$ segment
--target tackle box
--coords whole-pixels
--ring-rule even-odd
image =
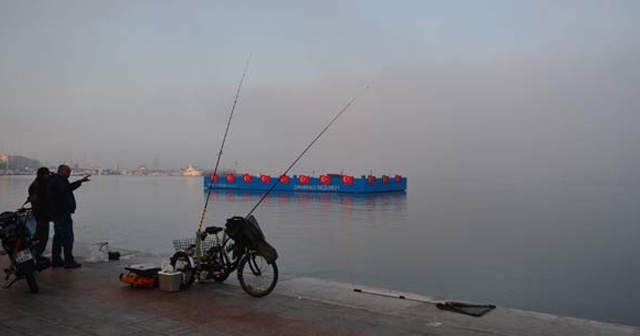
[[[139,264],[135,265],[130,265],[124,268],[128,273],[126,274],[122,273],[119,278],[121,282],[129,284],[132,288],[153,288],[158,287],[158,273],[161,269],[157,265],[149,264]]]
[[[125,271],[126,270],[139,276],[146,277],[157,277],[158,272],[162,269],[158,266],[153,264],[138,264],[134,265],[130,265],[125,267]]]

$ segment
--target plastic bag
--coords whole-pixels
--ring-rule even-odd
[[[165,273],[172,273],[174,272],[174,268],[170,263],[169,261],[164,260],[161,264],[161,271]]]
[[[108,242],[99,243],[93,244],[89,246],[89,252],[87,257],[86,262],[92,263],[105,262],[109,260],[109,251]]]

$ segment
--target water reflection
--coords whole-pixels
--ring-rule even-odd
[[[283,206],[291,205],[324,204],[339,205],[349,207],[392,207],[398,210],[406,209],[407,201],[407,195],[405,191],[396,192],[374,193],[328,193],[306,192],[272,191],[269,196],[262,202],[268,204],[275,204]],[[264,191],[234,190],[212,190],[210,197],[210,202],[217,202],[221,201],[230,202],[258,202],[260,198],[264,195]],[[205,198],[208,191],[205,188],[204,192]]]

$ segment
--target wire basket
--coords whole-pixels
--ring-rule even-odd
[[[173,240],[173,246],[176,251],[186,251],[196,245],[195,238],[188,238],[184,239],[179,239]],[[200,253],[202,254],[210,249],[214,246],[218,244],[218,239],[214,236],[209,236],[200,242]]]

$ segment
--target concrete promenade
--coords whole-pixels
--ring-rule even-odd
[[[37,295],[30,293],[24,280],[16,283],[9,289],[0,289],[0,336],[23,335],[183,335],[439,335],[455,336],[476,335],[610,335],[614,336],[640,335],[640,328],[523,311],[499,307],[480,318],[437,309],[434,304],[410,299],[432,299],[402,292],[409,300],[353,292],[354,285],[313,279],[282,276],[274,292],[261,300],[249,296],[235,283],[235,273],[223,284],[213,282],[197,283],[189,291],[167,292],[156,289],[132,289],[117,278],[127,264],[158,263],[161,258],[140,253],[124,253],[121,260],[92,264],[84,263],[82,269],[48,269],[37,275],[40,291]],[[6,256],[1,256],[0,262],[4,268],[8,261]],[[371,289],[388,293],[396,293],[379,289]]]

